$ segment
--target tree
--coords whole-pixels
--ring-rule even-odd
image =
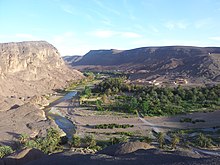
[[[75,147],[80,147],[81,143],[81,140],[79,136],[75,134],[74,134],[72,138],[72,145]]]
[[[177,143],[178,145],[180,141],[180,137],[179,139],[178,135],[175,134],[172,139],[171,144],[173,149],[176,149]]]
[[[159,142],[159,147],[162,148],[164,147],[165,137],[164,133],[160,132],[159,132],[157,136],[158,144]]]
[[[149,110],[149,106],[148,101],[143,101],[141,104],[141,112],[146,115],[146,114],[150,113],[148,112]]]

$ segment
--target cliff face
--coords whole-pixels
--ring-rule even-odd
[[[68,81],[73,80],[79,79],[83,77],[81,73],[75,70],[71,70],[66,66],[64,62],[61,58],[57,49],[52,45],[45,41],[27,41],[29,42],[8,43],[4,43],[0,44],[0,95],[6,96],[11,95],[25,96],[28,95],[33,96],[33,95],[47,92],[53,89],[59,88],[65,85]]]

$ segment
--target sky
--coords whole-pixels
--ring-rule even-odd
[[[220,46],[220,0],[0,0],[0,43],[24,41],[43,40],[47,41],[52,44],[58,49],[62,56],[67,55],[85,55],[89,50],[104,49],[129,49],[141,47],[154,46],[186,45],[193,46]]]

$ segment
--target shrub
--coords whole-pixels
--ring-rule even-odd
[[[11,147],[9,146],[0,146],[0,158],[4,158],[3,157],[12,153],[13,153],[13,151]]]
[[[47,134],[45,138],[37,138],[30,140],[26,141],[24,145],[25,146],[29,148],[36,148],[42,151],[47,154],[52,153],[61,149],[61,148],[60,144],[61,140],[58,130],[57,130],[53,128],[49,128],[47,131]]]
[[[19,137],[19,142],[22,144],[24,144],[28,141],[29,137],[27,134],[21,134]]]
[[[149,137],[149,136],[145,136],[141,138],[140,141],[143,142],[150,144],[152,142],[152,138]]]
[[[84,139],[84,142],[87,147],[94,147],[96,145],[96,141],[93,135],[86,135]]]
[[[177,144],[179,144],[180,140],[180,139],[175,133],[171,141],[172,148],[176,149]]]
[[[74,134],[72,138],[72,145],[75,147],[80,147],[81,143],[81,140],[79,136],[75,134]]]
[[[211,146],[213,142],[211,138],[205,136],[204,134],[200,133],[197,138],[197,140],[196,138],[197,144],[198,146],[207,148]]]
[[[115,144],[121,143],[128,142],[128,140],[127,136],[124,136],[120,137],[116,138],[118,137],[111,137],[110,140],[109,140],[112,145]]]
[[[159,145],[160,148],[163,148],[165,140],[165,136],[164,133],[160,132],[159,132],[157,136],[157,138]]]

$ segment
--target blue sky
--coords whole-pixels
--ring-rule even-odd
[[[93,49],[129,49],[146,46],[184,45],[201,46],[220,46],[220,0],[0,0],[0,42],[10,42],[36,40],[45,40],[53,44],[59,51],[63,55],[82,55]]]

